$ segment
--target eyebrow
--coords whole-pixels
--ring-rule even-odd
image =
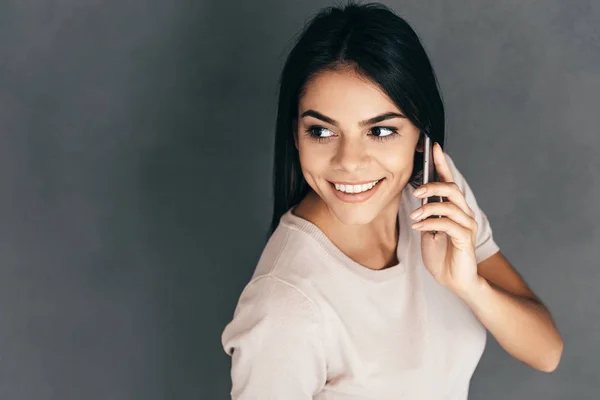
[[[403,114],[392,112],[388,112],[363,121],[358,123],[359,127],[362,127],[370,125],[386,120],[394,118],[406,118]],[[339,126],[338,122],[333,119],[322,114],[314,110],[310,109],[301,114],[300,118],[304,118],[306,116],[311,116],[335,126]]]

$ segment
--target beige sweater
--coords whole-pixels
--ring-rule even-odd
[[[247,400],[357,400],[361,399],[466,400],[471,377],[483,353],[486,341],[486,331],[467,305],[452,292],[437,283],[423,265],[420,250],[420,232],[412,230],[409,214],[420,205],[420,199],[412,195],[413,188],[408,184],[403,190],[398,217],[400,229],[397,251],[399,264],[383,270],[371,270],[355,262],[339,250],[318,227],[288,211],[264,248],[253,276],[241,294],[233,318],[222,333],[222,347],[231,357],[232,399]],[[500,250],[492,238],[492,230],[485,214],[478,206],[472,191],[451,158],[447,155],[456,182],[465,194],[467,202],[475,212],[479,228],[476,245],[477,263]]]

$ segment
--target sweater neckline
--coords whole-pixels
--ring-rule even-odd
[[[406,201],[410,195],[409,193],[403,193],[400,203],[399,211],[397,216],[399,228],[399,237],[396,249],[396,255],[399,261],[397,264],[380,270],[371,269],[353,260],[339,249],[325,234],[320,228],[311,222],[292,213],[296,206],[292,206],[281,218],[280,223],[289,228],[306,233],[307,235],[316,240],[320,247],[335,259],[339,263],[354,273],[366,279],[377,282],[385,281],[402,276],[406,273],[407,265],[406,259],[412,240],[412,233],[410,227],[410,221],[407,221]]]

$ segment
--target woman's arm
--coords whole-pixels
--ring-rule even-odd
[[[485,212],[481,209],[469,184],[450,156],[446,153],[446,159],[451,170],[454,180],[464,193],[465,199],[475,214],[475,219],[478,225],[475,250],[477,262],[477,273],[483,279],[473,292],[460,295],[503,348],[513,356],[534,368],[551,373],[557,366],[560,360],[563,348],[563,341],[551,317],[550,313],[500,251],[494,239],[492,228]]]
[[[459,294],[463,300],[467,303],[481,322],[490,332],[508,353],[530,366],[541,371],[548,372],[554,371],[559,364],[563,349],[563,341],[556,327],[548,310],[531,291],[502,254],[498,252],[478,265],[479,274],[481,278],[480,284],[468,293]],[[488,274],[492,279],[486,279]]]
[[[231,373],[232,386],[231,398],[235,400],[270,399],[309,400],[324,387],[326,379],[326,367],[322,333],[322,319],[318,309],[310,300],[294,287],[274,277],[266,276],[256,279],[246,286],[238,302],[233,319],[225,328],[222,335],[222,346],[232,358]]]

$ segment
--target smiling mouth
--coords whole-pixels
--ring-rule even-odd
[[[379,183],[386,178],[381,178],[372,182],[359,185],[350,185],[338,184],[331,182],[329,182],[333,187],[336,191],[349,195],[364,193],[373,190]]]

